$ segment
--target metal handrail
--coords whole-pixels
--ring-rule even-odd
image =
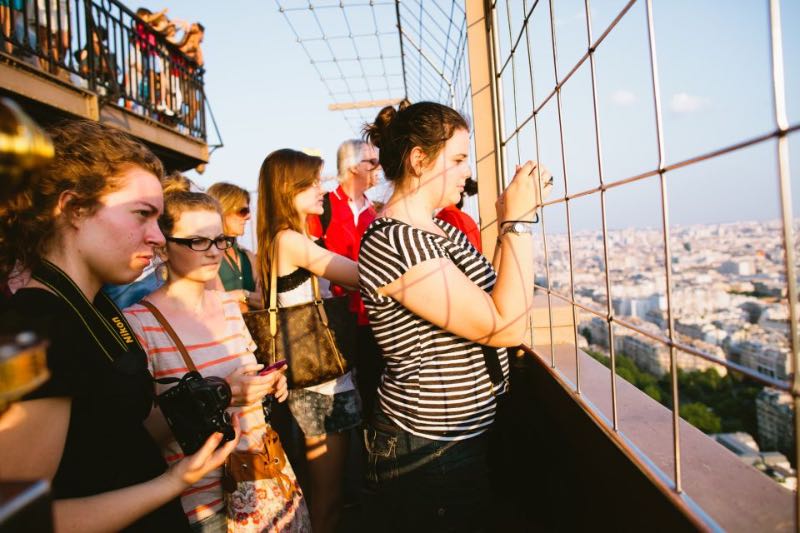
[[[175,129],[179,132],[206,141],[206,127],[204,85],[204,69],[162,34],[156,31],[118,0],[39,0],[35,2],[23,2],[21,10],[15,9],[13,3],[8,8],[12,21],[10,35],[0,35],[1,50],[30,65],[63,81],[98,94],[101,104],[115,104]]]

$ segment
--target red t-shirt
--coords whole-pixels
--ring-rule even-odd
[[[325,247],[331,251],[349,258],[354,261],[358,261],[361,238],[368,227],[377,216],[376,212],[370,203],[356,217],[349,204],[349,198],[340,186],[334,191],[327,193],[330,201],[331,211],[330,222],[324,236]],[[351,291],[333,284],[331,288],[334,295],[338,296],[346,294],[350,296],[350,310],[358,314],[358,325],[365,325],[369,323],[360,295],[358,291]],[[309,234],[315,237],[322,237],[322,225],[318,216],[308,216],[307,221]]]
[[[470,216],[458,209],[454,204],[439,211],[435,217],[450,224],[460,230],[465,234],[472,245],[476,248],[478,252],[482,252],[479,228]]]

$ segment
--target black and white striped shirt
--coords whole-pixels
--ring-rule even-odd
[[[437,219],[435,223],[445,231],[447,238],[416,228],[394,219],[378,218],[370,226],[362,239],[358,263],[361,294],[377,341],[382,351],[386,366],[379,392],[380,408],[401,428],[415,435],[436,440],[460,440],[475,436],[487,430],[494,419],[495,401],[484,359],[481,345],[444,330],[414,314],[395,300],[379,294],[378,289],[396,280],[414,266],[428,260],[448,258],[473,282],[489,293],[495,284],[496,275],[489,261],[474,248],[463,233],[451,225]],[[504,376],[508,377],[508,361],[505,349],[499,349],[498,354]],[[447,305],[446,302],[431,302],[431,305]]]

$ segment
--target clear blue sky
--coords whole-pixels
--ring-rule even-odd
[[[326,110],[331,98],[272,0],[201,2],[185,0],[166,0],[160,3],[124,2],[133,9],[142,5],[153,10],[169,7],[169,16],[205,24],[206,91],[226,146],[214,153],[205,175],[196,178],[203,187],[220,180],[232,181],[250,189],[255,188],[259,165],[268,152],[283,147],[320,149],[326,161],[326,174],[334,173],[336,146],[354,133],[340,114]],[[656,0],[654,6],[667,163],[671,163],[773,130],[767,0]],[[596,61],[605,175],[609,179],[619,179],[654,168],[657,164],[644,2],[637,3],[597,51]],[[668,183],[671,222],[680,224],[772,219],[779,217],[774,141],[670,174]],[[598,183],[588,62],[563,89],[565,144],[571,193]],[[609,226],[660,226],[657,181],[652,179],[641,184],[608,192]],[[800,123],[800,1],[782,1],[786,93],[790,124]],[[555,1],[559,72],[562,76],[581,54],[586,42],[582,0]],[[547,3],[541,1],[531,25],[536,98],[539,102],[554,86]],[[541,157],[557,177],[556,194],[563,194],[561,157],[554,99],[539,114]],[[595,196],[572,203],[574,229],[599,229],[599,206]],[[592,22],[595,39],[626,2],[622,0],[593,2]],[[790,137],[795,214],[800,213],[800,132]],[[535,157],[532,128],[526,128],[521,135],[523,159]],[[523,118],[531,110],[530,89],[520,89],[518,115]],[[512,126],[510,69],[504,79],[508,126]],[[553,213],[549,230],[557,232],[565,216]],[[519,27],[522,1],[513,0],[514,22]],[[517,63],[517,75],[527,75],[527,58]],[[507,49],[508,35],[502,34],[500,45]]]

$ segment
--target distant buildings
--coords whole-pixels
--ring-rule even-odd
[[[784,346],[778,346],[759,341],[754,341],[748,340],[736,345],[734,349],[738,354],[740,364],[767,376],[781,380],[786,380],[790,373],[789,348]]]
[[[751,276],[755,274],[755,268],[753,262],[749,260],[740,260],[729,260],[722,263],[718,269],[721,274],[731,274],[739,276]]]
[[[793,449],[794,435],[793,412],[791,395],[770,387],[766,387],[758,395],[756,399],[756,410],[759,439],[762,448],[787,452]]]

